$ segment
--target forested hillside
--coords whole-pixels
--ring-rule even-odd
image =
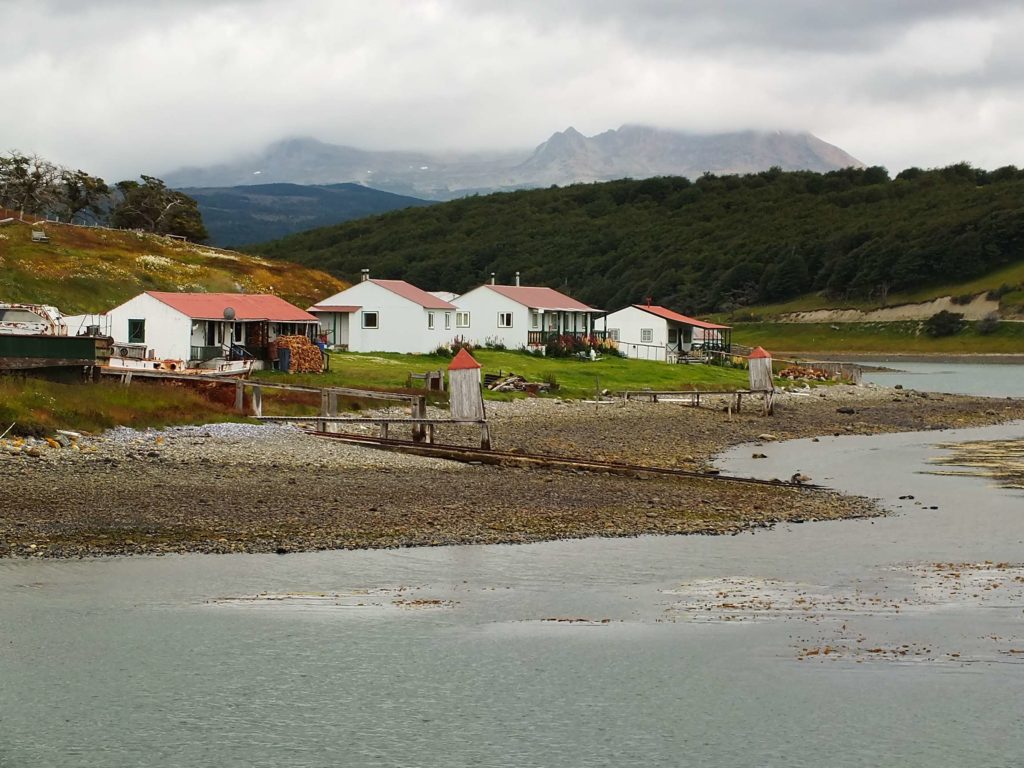
[[[658,303],[696,312],[729,310],[755,303],[775,302],[816,290],[835,300],[862,297],[884,301],[888,293],[973,277],[1024,258],[1024,172],[1010,166],[989,172],[961,164],[934,170],[907,169],[892,180],[884,168],[847,169],[826,173],[769,171],[743,176],[704,176],[693,182],[676,177],[629,180],[472,197],[424,208],[410,209],[300,234],[253,248],[260,253],[324,269],[346,280],[354,280],[363,266],[381,278],[402,278],[428,289],[463,291],[486,280],[492,271],[507,282],[518,269],[525,283],[556,286],[600,308],[615,308],[651,296]]]

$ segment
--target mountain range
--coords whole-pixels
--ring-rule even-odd
[[[276,239],[293,233],[404,208],[432,204],[428,201],[378,190],[352,183],[325,185],[303,185],[287,183],[273,183],[225,187],[205,187],[183,188],[183,192],[196,200],[213,244],[224,246],[236,246]]]
[[[396,151],[372,151],[326,143],[310,138],[294,138],[273,143],[261,153],[209,167],[187,167],[163,175],[168,185],[176,188],[221,187],[274,183],[326,185],[348,182],[383,191],[433,200],[448,200],[472,194],[627,178],[647,178],[655,176],[684,176],[692,179],[707,173],[719,175],[759,172],[775,166],[785,170],[809,170],[822,172],[847,167],[864,167],[861,162],[841,149],[805,132],[743,132],[702,134],[630,125],[588,137],[571,127],[555,134],[532,150],[464,153],[439,153]]]

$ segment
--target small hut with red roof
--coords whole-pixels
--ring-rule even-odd
[[[749,387],[751,391],[760,392],[769,392],[774,390],[773,369],[771,354],[759,346],[752,350],[748,358],[749,378]]]
[[[464,420],[483,420],[485,416],[481,387],[481,366],[464,347],[456,355],[448,368],[449,383],[450,414],[452,419]]]

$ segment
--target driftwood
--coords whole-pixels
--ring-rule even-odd
[[[510,373],[509,375],[495,379],[487,386],[490,391],[504,392],[512,391],[543,392],[551,389],[551,385],[545,382],[529,382],[524,377]]]

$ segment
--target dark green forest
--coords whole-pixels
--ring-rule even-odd
[[[1024,258],[1024,171],[1010,166],[987,172],[964,163],[934,170],[908,169],[891,178],[885,168],[846,169],[825,173],[772,170],[743,176],[663,177],[494,194],[401,211],[303,233],[251,248],[254,252],[321,268],[351,282],[368,266],[375,277],[404,279],[429,290],[465,291],[496,273],[499,282],[510,282],[515,271],[521,271],[523,283],[556,287],[600,308],[615,308],[653,296],[654,302],[693,312],[728,311],[748,305],[779,301],[815,290],[832,299],[868,298],[884,303],[888,293],[974,277]]]

